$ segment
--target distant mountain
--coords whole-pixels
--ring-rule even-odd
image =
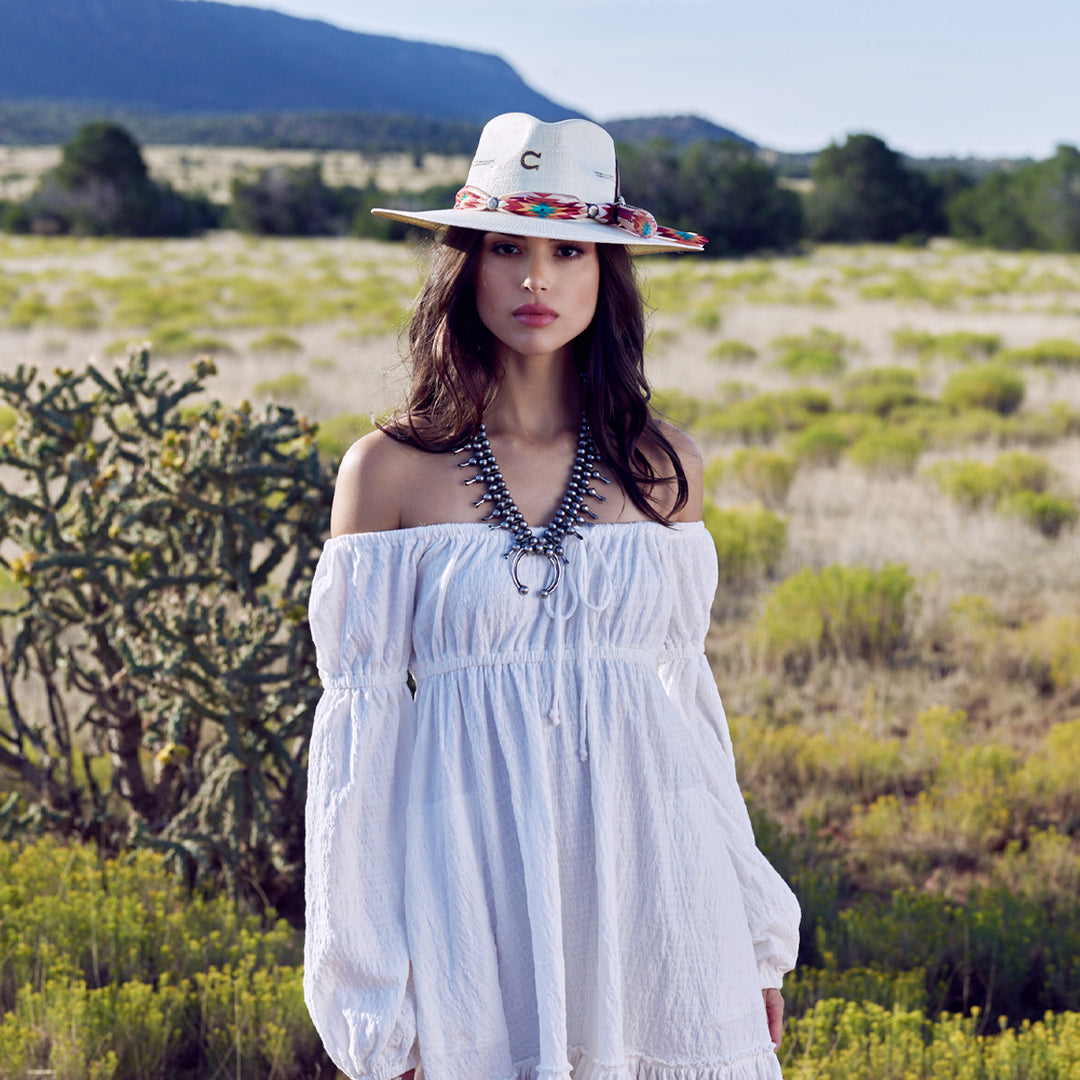
[[[581,115],[535,92],[499,57],[462,49],[347,31],[319,21],[205,0],[4,0],[0,8],[0,101],[74,102],[166,113],[269,113],[337,110],[481,122],[502,111],[527,111],[547,121]]]
[[[681,146],[698,141],[733,141],[750,148],[756,148],[757,144],[744,136],[700,117],[689,115],[631,118],[605,121],[603,125],[617,142],[647,142],[659,139],[667,140]]]

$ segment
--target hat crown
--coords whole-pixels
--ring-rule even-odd
[[[525,113],[508,113],[496,117],[484,127],[468,175],[467,184],[495,196],[527,191],[566,195],[587,203],[612,203],[617,197],[617,174],[614,142],[604,129],[587,120],[575,119],[546,124]]]

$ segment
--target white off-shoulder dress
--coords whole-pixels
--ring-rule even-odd
[[[777,987],[796,959],[799,911],[794,895],[757,849],[736,777],[726,719],[703,648],[718,573],[713,542],[701,523],[666,526],[646,522],[597,526],[566,542],[567,565],[561,586],[546,600],[537,594],[550,569],[545,559],[525,558],[520,568],[531,594],[518,594],[503,556],[511,540],[482,524],[452,524],[343,536],[327,542],[312,585],[310,617],[324,687],[310,747],[307,829],[305,992],[310,1013],[331,1057],[349,1077],[390,1080],[422,1060],[427,1080],[763,1080],[781,1075],[768,1033],[760,988]]]

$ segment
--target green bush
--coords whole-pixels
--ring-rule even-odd
[[[984,365],[955,372],[947,381],[941,395],[941,405],[955,412],[978,408],[991,410],[1003,416],[1012,415],[1020,406],[1025,396],[1025,383],[1021,377],[999,365]]]
[[[193,356],[204,354],[211,356],[225,356],[234,354],[235,350],[226,340],[209,335],[195,334],[183,327],[161,327],[153,331],[151,344],[156,354],[163,356]]]
[[[52,317],[56,324],[65,328],[75,330],[96,330],[101,324],[101,312],[92,296],[76,290],[67,290],[53,308]]]
[[[968,508],[974,508],[988,504],[995,504],[1001,496],[1001,479],[992,466],[976,461],[950,461],[936,463],[926,470],[926,475],[932,479],[943,493]]]
[[[776,339],[771,343],[778,351],[776,366],[792,375],[800,377],[829,376],[837,375],[845,369],[847,355],[858,347],[842,335],[819,327],[814,327],[807,335],[788,335]]]
[[[1078,518],[1078,508],[1072,500],[1050,494],[1024,490],[1007,496],[998,505],[1002,513],[1019,517],[1048,538],[1055,538],[1066,528],[1073,526]]]
[[[225,898],[192,897],[166,869],[160,857],[147,852],[123,859],[103,859],[90,847],[44,840],[25,845],[0,844],[0,951],[4,957],[0,985],[0,1068],[7,1075],[23,1075],[39,1069],[69,1080],[141,1080],[146,1077],[220,1074],[245,1078],[301,1078],[323,1070],[327,1064],[302,998],[302,936],[282,921],[241,915]]]
[[[804,1016],[820,1002],[836,999],[864,1004],[871,1003],[890,1009],[917,1010],[924,1013],[928,1006],[925,972],[920,968],[905,971],[885,970],[875,967],[853,967],[842,970],[799,966],[784,978],[785,1013],[792,1018]]]
[[[659,414],[678,426],[685,428],[693,428],[709,407],[707,403],[700,398],[685,393],[676,389],[662,388],[653,391],[651,399],[652,408]]]
[[[1017,630],[1013,636],[1013,644],[1020,655],[1025,673],[1041,692],[1071,691],[1080,688],[1080,616],[1052,616],[1027,624]],[[1064,763],[1071,759],[1067,753],[1059,759]]]
[[[1002,509],[1019,515],[1048,535],[1054,535],[1071,522],[1070,511],[1075,514],[1075,508],[1069,500],[1058,499],[1045,493],[1053,475],[1050,463],[1045,458],[1023,451],[1012,451],[1001,454],[990,464],[968,460],[938,462],[925,471],[944,494],[968,508],[987,506]]]
[[[916,354],[922,361],[937,357],[950,360],[968,361],[985,360],[995,355],[1001,347],[1001,335],[967,331],[957,331],[936,335],[928,332],[915,330],[909,327],[903,327],[893,332],[893,345],[899,352]]]
[[[714,409],[701,417],[697,425],[703,433],[737,437],[746,442],[768,441],[783,430],[792,431],[801,429],[817,417],[827,414],[832,408],[831,397],[826,393],[817,389],[802,388],[793,390],[765,393],[731,403],[719,409]]]
[[[997,1032],[996,1019],[989,1009],[974,1008],[969,1012],[923,1014],[898,1005],[887,1007],[876,1003],[830,999],[818,1002],[810,1013],[796,1019],[788,1028],[780,1058],[785,1076],[795,1080],[942,1080],[943,1076],[966,1080],[996,1080],[1001,1077],[1028,1080],[1064,1080],[1073,1076],[1080,1060],[1080,1013],[1047,1014],[1035,1022],[987,1036],[987,1031]]]
[[[874,430],[877,425],[866,416],[836,414],[816,420],[790,436],[787,441],[787,448],[797,462],[816,465],[835,465],[845,450],[869,431]]]
[[[304,400],[309,391],[309,381],[307,376],[299,372],[286,372],[279,376],[256,383],[254,387],[254,394],[261,398],[294,405]]]
[[[1080,367],[1080,342],[1069,339],[1047,339],[1028,347],[1005,350],[998,358],[1003,362],[1019,364],[1027,364],[1039,367],[1059,367],[1069,369]]]
[[[279,331],[272,331],[260,336],[251,343],[250,349],[253,353],[274,354],[287,354],[294,355],[302,352],[303,348],[299,341],[290,335]]]
[[[829,657],[872,660],[884,663],[894,662],[907,641],[915,583],[905,567],[889,563],[880,569],[834,565],[815,572],[806,567],[774,588],[754,628],[766,659],[794,670],[806,670],[814,661]]]
[[[786,522],[776,514],[762,507],[753,505],[740,507],[720,508],[706,500],[703,517],[705,524],[716,546],[721,584],[730,587],[751,584],[774,572],[785,550],[787,535]]]
[[[886,427],[879,430],[868,431],[856,440],[846,451],[847,458],[854,464],[869,471],[891,475],[902,475],[912,472],[921,454],[926,448],[926,441],[922,435],[915,431],[900,428]]]
[[[329,461],[339,462],[353,442],[375,428],[369,416],[353,413],[344,413],[319,422],[315,436],[320,453]]]
[[[796,469],[795,463],[790,456],[779,452],[753,447],[739,448],[728,458],[711,463],[706,472],[707,483],[714,484],[726,479],[732,480],[766,505],[775,506],[783,503],[794,480]]]
[[[723,362],[742,363],[748,363],[758,358],[758,352],[754,347],[742,341],[736,340],[725,340],[711,347],[706,355],[711,359]]]
[[[924,404],[928,401],[918,391],[915,373],[905,368],[885,367],[868,369],[853,373],[845,378],[841,404],[846,411],[874,414],[883,418],[900,409]]]

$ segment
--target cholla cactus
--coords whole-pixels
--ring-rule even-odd
[[[195,404],[214,363],[197,360],[193,375],[180,385],[152,367],[145,347],[114,372],[57,370],[51,382],[24,368],[0,379],[0,394],[17,413],[17,424],[0,439],[0,561],[11,579],[0,616],[0,672],[5,700],[0,712],[0,775],[21,798],[9,797],[0,814],[7,830],[36,822],[68,834],[96,838],[111,850],[131,841],[163,847],[176,855],[189,877],[223,872],[233,889],[293,914],[300,899],[305,756],[318,685],[306,614],[307,591],[328,520],[333,479],[319,461],[311,427],[286,408],[273,408],[256,417],[248,405]]]

